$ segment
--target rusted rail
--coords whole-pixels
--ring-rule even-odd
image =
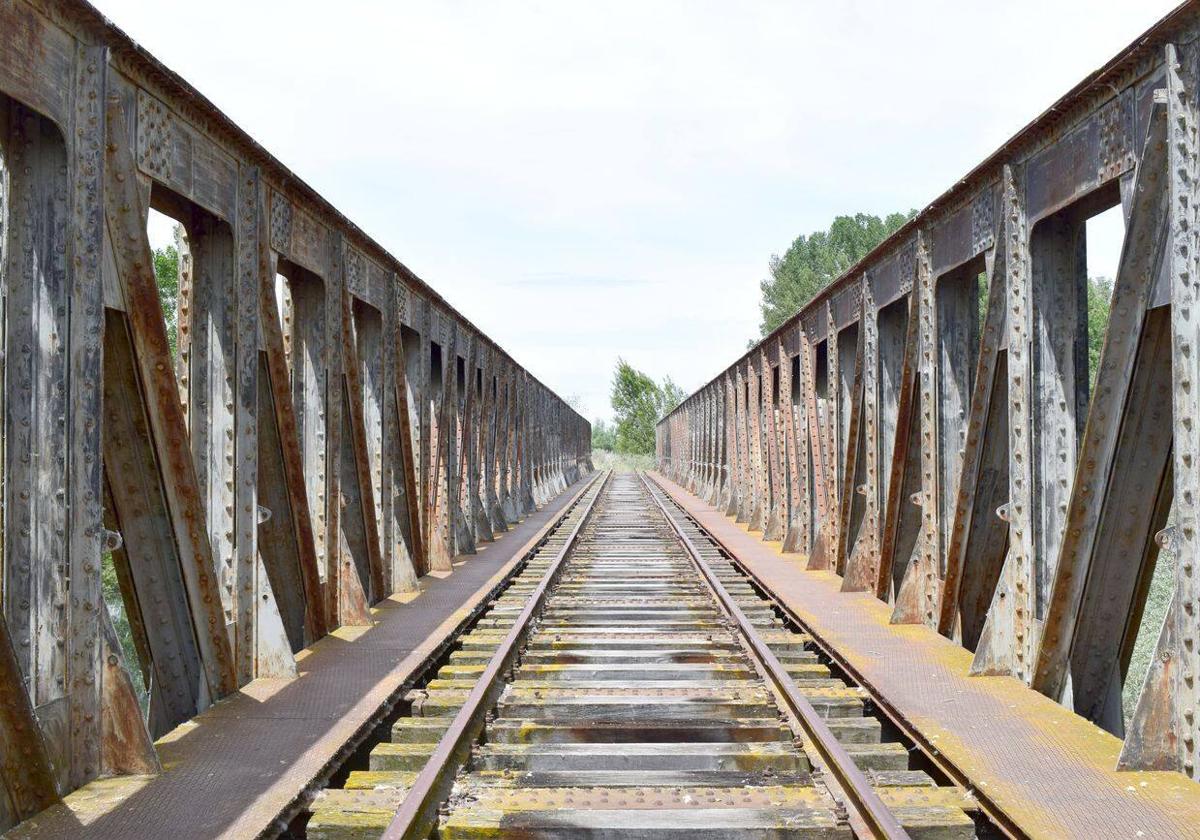
[[[531,622],[539,612],[564,560],[574,545],[611,472],[593,479],[593,486],[586,491],[566,518],[574,522],[512,626],[500,644],[409,790],[394,818],[383,834],[384,840],[416,840],[427,837],[437,824],[438,811],[473,744],[484,727],[486,715],[494,704],[502,686],[501,679],[506,670],[510,669],[521,644],[529,632]]]
[[[966,840],[975,834],[971,797],[910,768],[907,745],[885,741],[879,722],[867,716],[861,692],[847,687],[816,658],[803,634],[791,633],[726,558],[721,572],[685,537],[646,481],[626,472],[598,482],[570,516],[571,528],[559,531],[465,636],[431,681],[410,696],[413,716],[396,721],[389,739],[371,751],[370,769],[351,771],[342,788],[327,790],[313,802],[307,840],[441,837],[447,840],[469,837],[673,837],[685,830],[700,838],[749,837],[907,838],[906,829]]]
[[[187,84],[80,0],[0,0],[0,508],[0,832],[37,815],[82,788],[162,773],[163,737],[258,679],[292,686],[299,654],[340,628],[374,623],[384,602],[416,598],[421,575],[441,574],[591,472],[588,422]],[[1123,770],[1176,771],[1194,779],[1200,754],[1200,533],[1200,319],[1200,3],[1187,2],[1131,44],[659,424],[656,451],[662,471],[788,553],[902,624],[922,624],[969,650],[974,675],[1010,675],[1121,739],[1108,762]],[[662,505],[642,505],[640,485],[621,478],[603,534],[572,530],[540,585],[515,584],[446,662],[396,734],[435,740],[389,745],[378,761],[402,765],[436,749],[438,762],[377,789],[369,779],[320,801],[397,819],[396,834],[424,831],[504,679],[518,715],[539,713],[536,692],[568,695],[549,668],[512,662],[525,639],[506,622],[553,614],[568,649],[549,638],[532,659],[604,676],[663,664],[661,686],[598,687],[564,667],[575,694],[630,715],[670,707],[651,733],[621,720],[537,719],[539,736],[667,744],[689,762],[746,760],[791,774],[748,784],[755,807],[730,816],[769,832],[780,810],[835,834],[847,827],[807,775],[810,752],[862,836],[899,836],[887,813],[905,797],[844,761],[901,762],[901,746],[875,742],[861,755],[817,709],[851,710],[859,733],[864,691],[831,683],[830,644],[787,629],[774,608]],[[582,799],[527,777],[509,791],[481,770],[471,780],[487,803],[519,802],[504,831],[534,824],[552,800],[584,831],[609,819],[604,797],[626,801],[631,779],[604,774]],[[1087,220],[1113,208],[1126,231],[1100,358],[1088,367]],[[154,210],[179,223],[179,297],[172,324],[163,318],[146,221]],[[766,684],[803,730],[800,746],[744,709],[779,709],[759,699]],[[264,823],[304,807],[304,787],[336,761],[328,757],[275,801]],[[967,831],[957,789],[930,783],[950,832]],[[736,780],[708,766],[701,789],[734,812]],[[674,820],[692,805],[674,777],[654,776]],[[493,764],[549,758],[488,745],[479,754]],[[1156,573],[1173,591],[1164,615],[1147,616]],[[572,544],[576,551],[569,591],[547,593]],[[460,807],[446,829],[472,831],[483,810]],[[1133,676],[1138,637],[1151,640],[1145,677]],[[365,711],[345,743],[348,752],[377,721]],[[704,639],[723,609],[739,633]],[[730,719],[685,720],[689,707],[722,708]],[[430,605],[427,616],[455,616],[459,602]],[[1015,832],[985,793],[980,798],[1001,828]],[[571,635],[571,620],[587,621],[596,638]],[[129,837],[117,816],[95,830]],[[605,631],[614,610],[631,640]],[[767,683],[742,667],[745,646]]]
[[[719,579],[714,575],[697,546],[675,519],[681,514],[668,508],[662,497],[662,490],[642,472],[640,479],[647,488],[648,495],[659,509],[725,612],[735,625],[752,651],[758,670],[771,681],[786,704],[787,711],[807,735],[806,743],[815,748],[814,761],[826,774],[825,780],[836,798],[847,807],[849,822],[859,838],[873,837],[882,840],[906,840],[909,836],[890,809],[884,804],[868,780],[818,712],[796,687],[793,679]]]

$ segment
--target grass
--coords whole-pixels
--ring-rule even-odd
[[[1123,687],[1122,704],[1126,728],[1130,725],[1136,707],[1136,702],[1155,652],[1158,639],[1173,593],[1176,558],[1170,550],[1159,550],[1147,596],[1141,623],[1138,631]]]
[[[637,454],[617,453],[604,450],[592,450],[592,463],[597,470],[611,469],[615,472],[632,472],[640,470],[650,470],[656,467],[654,456],[647,454]]]

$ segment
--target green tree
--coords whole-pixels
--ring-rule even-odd
[[[616,443],[616,430],[614,425],[607,423],[601,419],[596,419],[592,425],[592,449],[611,452],[615,449]]]
[[[161,306],[171,353],[173,357],[177,355],[177,343],[178,325],[177,320],[179,285],[179,250],[172,244],[164,248],[154,249],[154,268],[157,281]]]
[[[915,215],[914,210],[907,213],[892,213],[883,219],[866,213],[836,217],[828,230],[797,237],[783,256],[773,255],[770,261],[770,278],[761,281],[761,334],[765,336],[790,318],[831,282],[852,266],[872,249]]]
[[[623,359],[619,359],[612,383],[611,404],[615,414],[616,430],[615,450],[619,453],[636,454],[646,454],[653,451],[655,442],[654,429],[658,416],[660,393],[658,386],[649,376],[635,369]]]
[[[144,716],[148,714],[149,698],[138,655],[113,559],[111,552],[106,551],[102,553],[101,572],[102,594],[120,647],[123,663],[129,672],[134,691]]]
[[[1089,277],[1087,293],[1088,323],[1088,360],[1089,382],[1094,385],[1109,317],[1113,286],[1113,280],[1105,277]]]
[[[682,401],[686,394],[667,376],[661,386],[644,373],[635,369],[623,359],[619,359],[612,383],[611,402],[615,415],[615,451],[624,454],[652,454],[655,446],[655,427],[658,420]]]
[[[684,390],[674,383],[672,379],[668,375],[664,380],[660,389],[659,412],[659,417],[665,416],[682,402],[688,395]]]

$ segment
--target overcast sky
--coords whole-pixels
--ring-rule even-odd
[[[618,355],[657,378],[669,375],[690,392],[739,356],[759,324],[758,288],[772,253],[782,253],[797,235],[823,229],[836,214],[903,210],[924,206],[1067,90],[1176,5],[1170,0],[855,1],[621,2],[446,0],[441,2],[93,0],[115,22],[196,87],[558,393],[581,396],[588,419],[611,416],[607,390]],[[1091,272],[1111,275],[1119,244],[1096,248]]]

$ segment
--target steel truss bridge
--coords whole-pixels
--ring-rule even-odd
[[[0,0],[0,495],[0,829],[15,838],[400,837],[1200,837],[1197,728],[1200,534],[1200,216],[1200,3],[1185,3],[1052,106],[795,315],[658,423],[656,473],[614,475],[593,470],[589,423],[198,93],[81,0]],[[1099,365],[1089,371],[1086,221],[1119,206],[1125,233]],[[146,227],[152,209],[179,223],[179,300],[165,313]],[[1172,591],[1161,624],[1145,628],[1156,569]],[[1130,666],[1142,632],[1154,634],[1149,669],[1139,685]]]

